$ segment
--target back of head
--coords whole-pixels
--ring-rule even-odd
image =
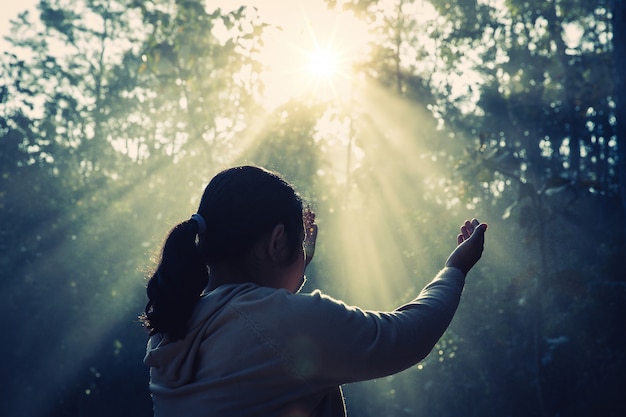
[[[278,224],[284,224],[291,248],[295,251],[300,244],[303,227],[302,218],[302,201],[291,186],[278,175],[262,168],[251,166],[241,166],[222,171],[214,177],[205,189],[198,211],[206,221],[207,227],[206,232],[199,236],[200,249],[208,264],[213,265],[242,258],[259,238]]]
[[[222,171],[213,178],[205,189],[198,211],[206,224],[206,229],[200,234],[197,222],[189,220],[174,227],[166,240],[158,268],[148,283],[147,290],[149,301],[142,316],[142,320],[151,333],[164,333],[174,340],[184,337],[194,308],[208,282],[208,266],[215,266],[223,263],[240,261],[248,254],[252,247],[265,233],[269,232],[278,224],[284,224],[290,248],[295,252],[301,244],[303,229],[303,219],[302,200],[288,183],[276,174],[258,167],[240,166]]]

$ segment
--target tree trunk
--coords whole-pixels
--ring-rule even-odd
[[[626,65],[626,24],[624,24],[626,17],[626,7],[625,0],[613,0],[612,20],[613,32],[613,50],[615,86],[614,98],[616,102],[616,130],[618,153],[618,166],[620,193],[622,209],[626,217],[626,82],[623,70]]]

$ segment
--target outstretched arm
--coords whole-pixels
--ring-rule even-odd
[[[291,319],[280,322],[281,330],[285,332],[285,326],[294,325],[288,334],[306,334],[318,347],[320,352],[333,352],[319,357],[319,374],[310,375],[331,384],[351,382],[387,376],[405,369],[418,362],[428,355],[450,324],[460,300],[465,281],[465,276],[482,255],[486,225],[473,220],[464,223],[457,240],[458,245],[450,255],[445,266],[415,299],[391,312],[367,311],[345,305],[318,292],[308,295],[301,295],[302,299],[289,307],[294,309],[284,313]]]

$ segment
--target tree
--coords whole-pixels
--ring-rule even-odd
[[[63,1],[41,1],[39,21],[25,12],[13,25],[12,52],[5,54],[0,89],[0,116],[2,189],[0,195],[3,239],[2,276],[3,300],[0,313],[11,344],[1,350],[10,365],[11,385],[3,398],[2,415],[150,414],[146,371],[138,360],[146,338],[135,321],[144,299],[142,272],[149,262],[146,248],[157,248],[173,219],[188,216],[199,186],[232,150],[234,133],[244,128],[242,115],[251,108],[258,83],[253,55],[262,26],[248,9],[206,12],[201,2]],[[105,403],[114,390],[118,401]],[[120,384],[125,378],[134,378],[134,384]]]
[[[326,107],[322,103],[314,104],[309,104],[295,100],[291,100],[273,111],[265,120],[264,125],[257,134],[251,138],[252,144],[238,159],[242,163],[250,163],[270,168],[279,172],[291,181],[308,177],[307,183],[310,188],[306,190],[300,190],[303,194],[311,196],[316,188],[316,180],[319,170],[323,170],[325,166],[316,138],[320,138],[317,129],[318,122]]]
[[[473,328],[475,336],[459,329],[460,351],[469,340],[482,347],[486,340],[500,340],[501,359],[492,356],[493,368],[478,369],[473,376],[484,382],[487,392],[491,392],[490,409],[500,409],[502,414],[545,415],[564,413],[571,415],[595,407],[611,415],[619,415],[618,397],[607,386],[624,386],[623,377],[594,370],[606,367],[605,356],[595,356],[586,370],[603,387],[588,396],[581,391],[586,379],[567,371],[568,353],[581,350],[595,339],[579,334],[573,324],[587,308],[603,315],[602,305],[613,305],[617,300],[597,288],[623,288],[623,268],[614,262],[625,241],[611,230],[623,230],[623,222],[615,208],[620,189],[618,172],[619,142],[613,71],[614,49],[611,42],[611,11],[609,2],[551,1],[540,4],[512,1],[502,3],[463,0],[430,2],[439,14],[420,26],[428,36],[416,44],[419,34],[408,35],[404,48],[415,52],[394,55],[401,61],[403,57],[419,57],[420,63],[400,65],[411,75],[420,76],[433,99],[427,107],[439,121],[442,134],[438,141],[451,144],[440,148],[439,161],[451,157],[457,159],[457,173],[448,187],[450,201],[461,196],[459,208],[488,213],[486,217],[502,216],[510,235],[494,238],[503,245],[501,254],[516,254],[507,258],[508,267],[479,280],[480,295],[475,293],[465,314],[477,317],[472,323],[494,321],[494,308],[509,314],[503,326]],[[373,23],[381,20],[373,11],[386,10],[398,29],[411,18],[394,12],[413,2],[354,1],[348,3]],[[617,353],[624,342],[613,321],[602,327],[602,349]],[[561,371],[577,382],[574,389],[553,389]],[[585,235],[588,218],[594,218],[600,233],[583,242],[576,237]],[[565,294],[590,300],[568,311]],[[390,31],[377,41],[382,45],[392,45],[398,31]],[[458,392],[479,389],[476,385],[459,381]],[[427,414],[440,413],[445,394]],[[512,375],[517,376],[508,385],[493,382]],[[396,79],[390,65],[381,79]],[[455,152],[453,143],[466,149],[464,157]],[[428,38],[438,47],[427,50]],[[388,82],[389,90],[403,92]],[[393,170],[408,171],[395,163]],[[625,366],[620,354],[616,363]],[[464,369],[473,369],[471,364],[463,363]],[[588,249],[605,247],[607,252]],[[466,349],[479,349],[474,345],[466,345]],[[418,70],[427,67],[430,74]],[[605,401],[595,402],[603,394]]]
[[[461,1],[457,2],[434,2],[441,14],[455,16],[449,23],[455,28],[445,40],[446,45],[466,44],[483,57],[480,69],[484,76],[475,119],[471,113],[452,121],[459,130],[468,132],[474,143],[469,148],[463,173],[475,186],[474,193],[484,189],[484,199],[510,201],[503,217],[516,220],[528,244],[520,249],[528,255],[526,267],[522,267],[517,279],[526,283],[517,288],[519,300],[535,300],[529,310],[525,344],[535,358],[528,367],[535,375],[537,415],[548,415],[557,411],[576,414],[569,404],[576,402],[580,410],[590,407],[604,408],[606,414],[620,413],[616,397],[611,396],[600,405],[577,389],[550,390],[557,383],[552,368],[566,356],[562,346],[551,345],[556,339],[570,344],[571,352],[593,342],[577,334],[569,318],[563,318],[563,293],[578,281],[605,288],[613,286],[613,278],[622,274],[619,266],[604,274],[574,272],[587,270],[589,261],[573,258],[572,254],[584,252],[570,236],[586,231],[584,216],[595,217],[598,212],[604,213],[597,230],[603,230],[593,238],[622,248],[623,240],[611,233],[611,228],[623,222],[615,215],[615,201],[618,194],[618,142],[612,71],[612,48],[609,33],[611,11],[607,2],[545,2],[540,5],[509,1],[506,8],[487,7],[477,2]],[[612,326],[603,327],[607,350],[617,350],[623,342]],[[589,288],[590,303],[585,307],[601,312],[600,304],[613,302]],[[624,383],[614,374],[601,377],[603,387]],[[590,375],[605,366],[602,356],[597,356],[588,370]],[[574,317],[582,312],[582,307],[569,313]],[[617,254],[611,249],[609,259]]]
[[[612,27],[613,63],[615,83],[615,91],[614,95],[616,104],[616,108],[615,112],[616,116],[616,135],[618,142],[618,171],[620,179],[620,190],[622,207],[626,212],[626,121],[626,80],[621,70],[626,62],[626,28],[623,24],[626,12],[626,6],[623,1],[615,0],[611,3],[612,9]]]

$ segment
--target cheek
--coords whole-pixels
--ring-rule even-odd
[[[303,248],[299,252],[297,262],[300,269],[304,270],[306,259],[306,253]]]
[[[298,253],[297,258],[294,262],[293,267],[293,274],[299,276],[299,278],[304,274],[306,254],[302,248]]]
[[[296,287],[293,292],[299,292],[304,285],[306,278],[305,274],[306,262],[306,258],[305,253],[306,252],[302,251],[302,255],[299,259],[298,264],[298,270],[294,274],[294,279],[297,278],[297,283]]]

